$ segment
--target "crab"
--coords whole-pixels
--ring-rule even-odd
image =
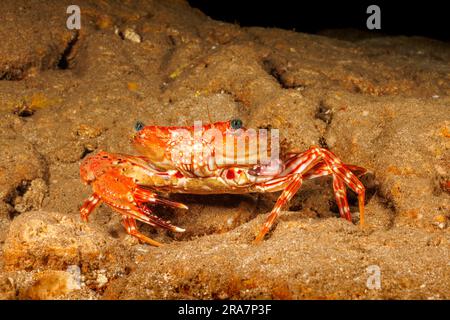
[[[254,242],[259,243],[272,227],[284,205],[291,200],[301,187],[304,180],[327,176],[331,176],[335,199],[342,218],[352,221],[347,195],[347,187],[354,191],[358,197],[360,226],[364,226],[364,212],[365,188],[358,177],[366,173],[366,169],[358,166],[345,164],[330,150],[316,146],[312,146],[304,152],[288,152],[280,156],[272,148],[270,158],[261,156],[261,151],[244,144],[241,154],[229,153],[237,147],[236,137],[252,138],[239,119],[227,121],[193,126],[146,126],[139,122],[135,126],[132,142],[141,155],[137,156],[101,151],[85,159],[80,166],[80,174],[83,182],[92,186],[93,193],[82,205],[80,211],[82,220],[87,221],[91,212],[102,202],[122,215],[122,223],[127,233],[146,243],[157,246],[161,244],[139,232],[136,221],[170,230],[174,232],[184,232],[184,229],[160,218],[152,210],[152,205],[162,205],[175,208],[188,209],[184,204],[164,198],[160,193],[217,194],[234,194],[274,192],[282,191]],[[274,139],[270,142],[271,147],[278,142]],[[261,140],[257,140],[257,148],[262,146]]]

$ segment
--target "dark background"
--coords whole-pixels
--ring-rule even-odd
[[[445,3],[450,1],[406,1],[402,0],[380,1],[354,1],[338,0],[334,1],[312,0],[307,1],[299,0],[256,1],[252,0],[189,0],[190,5],[199,9],[214,19],[235,23],[244,26],[276,27],[310,33],[315,33],[328,29],[343,29],[350,28],[362,31],[369,31],[375,34],[398,35],[405,35],[410,36],[415,35],[429,37],[446,41],[450,41],[450,12]],[[381,10],[381,31],[371,31],[366,28],[366,21],[369,16],[366,12],[367,7],[372,4],[377,4]]]

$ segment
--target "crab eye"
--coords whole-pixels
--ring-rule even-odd
[[[137,131],[139,131],[143,129],[145,125],[141,122],[139,121],[137,121],[134,126],[134,129]]]
[[[231,120],[231,125],[232,129],[236,130],[242,128],[242,121],[239,119],[235,119]]]

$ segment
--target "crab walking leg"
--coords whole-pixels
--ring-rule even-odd
[[[354,165],[349,165],[345,164],[346,168],[350,170],[354,174],[358,177],[360,177],[366,173],[368,172],[368,170],[362,167],[361,167]]]
[[[122,217],[122,223],[128,234],[135,237],[144,242],[157,247],[161,246],[162,244],[144,235],[138,231],[135,219],[129,216],[124,214]]]
[[[346,188],[345,184],[339,178],[335,176],[333,176],[333,186],[336,202],[338,206],[340,215],[343,219],[344,218],[349,221],[352,221],[349,205],[348,204]]]
[[[161,246],[162,244],[150,238],[145,236],[138,231],[137,227],[136,220],[138,220],[154,227],[157,226],[165,228],[175,232],[184,232],[185,230],[180,228],[173,225],[168,221],[162,219],[153,214],[149,208],[144,204],[138,204],[139,208],[128,208],[130,209],[113,208],[117,211],[122,214],[122,223],[126,230],[128,234],[136,237],[142,241],[151,245],[157,246]],[[139,218],[136,218],[136,214],[132,213],[136,210],[140,210],[139,211],[148,215],[148,220],[143,220]]]
[[[317,178],[322,176],[333,175],[333,186],[336,202],[338,206],[341,217],[351,221],[351,217],[350,210],[348,203],[347,196],[346,187],[343,181],[338,177],[332,173],[332,172],[325,163],[321,163],[312,169],[303,176],[304,180]],[[347,170],[348,169],[358,176],[365,174],[367,170],[361,167],[356,166],[352,165],[346,165]]]
[[[286,163],[286,168],[282,175],[283,178],[278,181],[274,184],[273,181],[269,182],[265,187],[268,191],[271,187],[275,188],[284,184],[287,178],[289,182],[278,199],[274,207],[268,217],[263,227],[257,237],[255,238],[254,243],[258,243],[263,239],[265,235],[270,229],[278,215],[283,205],[291,199],[300,188],[303,180],[303,175],[311,169],[320,164],[322,160],[320,157],[310,150],[291,157]],[[323,171],[318,171],[318,174],[325,175]]]
[[[284,204],[291,199],[301,186],[302,178],[312,179],[320,176],[333,175],[333,186],[337,203],[342,216],[351,221],[351,218],[346,195],[345,183],[358,194],[359,207],[360,213],[360,225],[364,226],[364,201],[365,189],[362,183],[358,179],[333,153],[326,149],[313,146],[306,152],[290,157],[286,162],[286,166],[285,171],[281,174],[285,178],[289,176],[289,183],[280,196],[272,211],[269,215],[261,231],[255,239],[255,243],[259,242],[270,229]],[[274,186],[273,181],[264,187],[267,189],[283,184],[283,180],[279,180]],[[364,169],[354,166],[349,166],[358,171],[365,171]]]
[[[94,193],[83,203],[83,204],[80,210],[81,219],[85,222],[88,222],[88,218],[90,214],[101,202],[101,198],[98,194]]]
[[[315,166],[309,171],[304,174],[303,176],[303,180],[308,180],[313,179],[324,176],[331,175],[333,171],[331,171],[326,163],[322,162]],[[354,174],[358,177],[359,177],[367,173],[367,169],[358,166],[352,165],[345,165],[347,169],[349,169]]]
[[[333,176],[333,188],[336,201],[339,211],[341,217],[347,219],[345,220],[351,221],[351,217],[350,210],[348,203],[347,196],[346,187],[342,180],[332,173],[332,172],[328,167],[326,163],[320,163],[317,165],[308,172],[303,175],[303,179],[305,180],[309,179],[313,179],[324,176],[331,175]]]
[[[278,199],[274,207],[269,215],[260,232],[256,238],[255,237],[254,243],[257,243],[261,241],[269,230],[278,216],[281,209],[293,196],[298,191],[302,184],[302,178],[301,174],[296,174],[292,180],[286,188],[282,193]]]
[[[365,189],[364,185],[363,185],[352,171],[346,166],[330,151],[326,149],[316,147],[316,151],[323,153],[322,157],[328,165],[336,178],[339,178],[344,181],[347,186],[354,191],[358,195],[358,199],[360,219],[360,227],[364,226],[364,211],[365,193]],[[347,199],[344,200],[347,202]]]
[[[271,190],[276,190],[276,188],[284,185],[288,181],[287,185],[278,199],[274,207],[268,217],[262,229],[253,242],[258,243],[263,239],[265,235],[270,229],[281,210],[282,206],[292,198],[301,186],[303,179],[303,174],[315,166],[320,164],[321,160],[316,154],[312,153],[308,151],[291,157],[287,163],[284,173],[280,179],[275,179],[267,183],[262,187],[267,191]],[[326,175],[322,170],[317,173],[321,175]],[[278,180],[275,183],[274,180]]]
[[[368,171],[363,168],[351,165],[347,166],[330,151],[326,149],[313,146],[307,151],[294,157],[289,158],[287,162],[286,170],[296,172],[302,173],[303,162],[303,158],[308,155],[315,158],[320,159],[320,161],[314,163],[313,167],[317,165],[321,160],[325,163],[329,172],[332,174],[334,179],[340,179],[351,189],[358,195],[359,210],[360,216],[360,225],[364,226],[364,210],[365,188],[354,173],[352,173],[352,169],[360,174],[362,174]],[[303,172],[303,174],[308,174]]]

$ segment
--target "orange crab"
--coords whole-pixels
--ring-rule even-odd
[[[250,148],[248,144],[244,146],[243,152],[237,155],[229,150],[236,150],[236,143],[233,138],[245,136],[246,132],[240,120],[235,119],[229,121],[212,123],[201,126],[168,127],[160,126],[145,126],[138,122],[135,127],[136,132],[133,138],[134,146],[143,156],[137,156],[109,153],[102,151],[85,159],[80,168],[80,174],[84,183],[92,185],[93,195],[85,201],[80,210],[82,219],[87,222],[89,215],[99,203],[104,202],[122,215],[122,222],[128,233],[149,244],[159,246],[158,242],[147,237],[137,230],[136,220],[176,232],[183,232],[183,229],[159,218],[151,211],[150,204],[159,204],[171,207],[188,209],[185,205],[161,197],[158,192],[200,194],[230,194],[257,193],[282,191],[275,205],[254,242],[259,242],[271,228],[281,209],[299,190],[304,180],[328,175],[332,175],[334,193],[341,217],[351,221],[351,215],[347,199],[346,188],[352,189],[358,196],[360,221],[360,225],[364,226],[364,209],[365,187],[357,177],[365,173],[366,169],[356,166],[343,164],[330,150],[314,146],[303,152],[291,152],[281,156],[262,159],[260,149],[262,140],[257,140],[257,148]]]

